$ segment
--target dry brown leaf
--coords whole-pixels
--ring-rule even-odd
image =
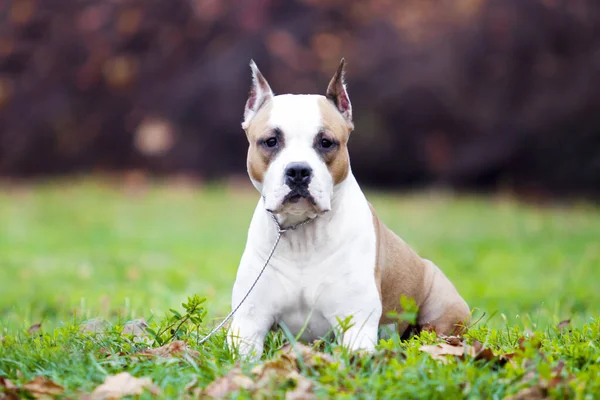
[[[37,376],[29,382],[24,384],[22,388],[27,391],[35,398],[45,397],[52,396],[58,396],[64,392],[64,388],[51,380],[45,377]]]
[[[297,373],[296,365],[289,360],[278,357],[274,359],[266,361],[263,363],[255,366],[250,372],[257,377],[259,382],[263,384],[273,378],[279,376],[286,377],[293,373]]]
[[[121,397],[133,395],[141,395],[146,390],[150,391],[153,395],[159,395],[159,388],[152,383],[151,379],[147,377],[143,378],[137,378],[126,372],[123,372],[113,376],[107,376],[104,383],[97,387],[91,394],[91,399],[97,400],[100,399],[120,399]]]
[[[234,368],[226,375],[214,381],[208,385],[201,395],[215,398],[223,398],[227,396],[231,393],[243,389],[250,390],[254,387],[254,383],[252,379],[242,373],[241,369],[237,368]]]
[[[296,387],[292,390],[288,390],[285,395],[285,400],[311,400],[316,398],[313,391],[313,382],[302,375],[298,374],[295,378],[296,382]]]
[[[20,398],[18,391],[19,389],[14,383],[6,378],[0,376],[0,400],[16,400]]]
[[[559,331],[563,331],[570,326],[571,320],[569,319],[561,321],[557,326],[557,328]]]
[[[280,357],[269,361],[255,367],[252,372],[257,378],[254,384],[253,390],[259,390],[272,387],[272,385],[286,381],[292,380],[296,382],[295,389],[286,392],[286,399],[310,399],[314,398],[312,391],[312,382],[300,374],[293,364],[288,360]]]
[[[363,350],[353,351],[347,358],[348,364],[352,365],[358,368],[364,367],[366,362],[381,357],[387,360],[394,359],[406,359],[406,355],[401,352],[397,351],[393,351],[388,349],[380,350],[373,352]],[[344,351],[338,346],[334,351],[334,355],[336,353],[340,354]],[[340,366],[345,366],[345,361],[340,361]]]
[[[147,349],[138,354],[146,355],[163,357],[164,358],[171,358],[187,354],[193,357],[197,357],[201,354],[195,350],[190,348],[184,341],[180,340],[166,344],[160,347],[156,348]]]
[[[18,393],[17,391],[11,391],[5,390],[7,391],[0,391],[0,400],[19,400],[21,397]]]
[[[496,361],[503,366],[509,359],[508,357],[503,358],[495,355],[491,349],[483,347],[480,341],[474,341],[473,345],[470,345],[460,342],[457,337],[452,336],[444,339],[447,343],[440,343],[436,345],[427,345],[421,346],[420,350],[429,353],[434,359],[446,362],[449,360],[445,356],[454,356],[459,357],[462,359],[466,356],[472,357],[476,360]]]
[[[80,332],[98,333],[102,333],[106,331],[110,325],[109,322],[100,318],[94,318],[96,319],[91,319],[80,325]]]
[[[574,374],[570,374],[565,372],[564,373],[566,364],[563,360],[560,360],[557,365],[552,371],[553,376],[551,380],[548,382],[547,386],[551,388],[555,388],[560,385],[567,383],[575,378]]]
[[[37,332],[40,331],[42,325],[40,322],[29,327],[27,331],[28,334],[32,334]]]
[[[480,360],[482,359],[488,361],[492,361],[497,360],[497,358],[492,351],[488,348],[484,348],[480,341],[474,341],[472,348],[471,354],[476,360]]]
[[[462,357],[465,353],[465,348],[462,346],[454,346],[444,343],[440,343],[436,345],[425,345],[421,346],[419,350],[430,354],[432,358],[444,362],[448,362],[448,358],[444,357],[448,355]]]
[[[299,343],[287,344],[280,348],[280,354],[282,358],[288,360],[294,364],[296,368],[300,368],[302,362],[307,367],[312,368],[334,362],[334,356],[314,350],[312,347]]]
[[[514,359],[516,357],[517,353],[513,353],[515,352],[511,353],[503,354],[499,356],[498,356],[500,364],[503,365],[509,362],[514,366],[516,366],[517,365]]]
[[[1,387],[8,390],[16,390],[19,388],[13,383],[9,379],[2,377],[0,377],[0,387]]]
[[[547,399],[547,391],[539,386],[534,386],[532,387],[524,388],[514,395],[506,397],[504,400],[540,400]]]
[[[310,400],[315,398],[313,391],[313,382],[298,373],[302,365],[312,368],[335,361],[331,355],[319,352],[308,346],[298,343],[293,345],[289,344],[283,345],[275,358],[255,366],[251,371],[254,380],[243,374],[239,368],[235,368],[226,375],[212,382],[200,395],[219,398],[226,397],[231,393],[243,389],[254,391],[270,386],[275,382],[279,382],[290,379],[296,382],[296,387],[286,392],[286,400],[300,400],[305,399]],[[194,386],[195,382],[191,382],[190,389]]]
[[[523,377],[520,382],[523,385],[532,384],[537,378],[539,380],[529,387],[522,389],[516,394],[505,399],[516,400],[531,400],[546,399],[548,394],[548,389],[556,389],[566,384],[576,377],[572,374],[564,373],[566,364],[563,360],[560,360],[556,366],[552,370],[551,380],[540,379],[539,378],[533,364],[529,366],[531,368]],[[566,390],[561,398],[568,398],[568,393]]]
[[[532,344],[536,349],[540,349],[542,344],[540,340],[532,333],[528,333],[527,337],[520,337],[518,340],[519,347],[521,351],[525,351],[526,349],[526,344]]]
[[[136,337],[147,336],[146,330],[145,330],[148,326],[144,318],[140,318],[126,323],[123,328],[122,334],[132,335]]]
[[[455,346],[460,346],[463,344],[463,340],[461,337],[455,336],[449,336],[445,337],[442,337],[443,340],[450,345]]]

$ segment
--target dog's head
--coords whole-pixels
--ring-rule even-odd
[[[350,170],[347,142],[353,128],[351,104],[344,84],[344,70],[345,62],[342,58],[341,64],[330,82],[325,95],[274,95],[268,83],[252,61],[252,85],[245,109],[243,127],[249,141],[247,164],[249,175],[254,185],[264,198],[265,208],[273,213],[312,217],[329,211],[335,187],[345,180]]]

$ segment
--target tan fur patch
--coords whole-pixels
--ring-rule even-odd
[[[333,178],[335,184],[339,184],[348,176],[349,168],[349,158],[347,144],[350,133],[352,128],[329,100],[323,96],[318,99],[319,108],[322,116],[323,126],[325,129],[325,137],[332,138],[340,144],[338,148],[323,155],[326,164]]]
[[[414,298],[418,306],[422,303],[425,297],[424,278],[424,265],[423,260],[410,249],[407,244],[403,241],[381,222],[370,204],[378,240],[377,247],[377,257],[376,276],[379,275],[379,285],[381,293],[383,311],[381,324],[393,322],[388,319],[386,315],[391,311],[401,312],[399,298],[403,295]]]
[[[446,334],[452,334],[456,328],[456,324],[467,320],[469,316],[469,309],[452,284],[439,269],[431,262],[420,257],[401,239],[382,223],[377,216],[371,204],[369,204],[373,217],[373,221],[377,239],[375,275],[376,283],[382,303],[382,316],[379,324],[385,324],[396,322],[388,318],[387,314],[392,311],[402,313],[399,300],[402,295],[413,298],[419,307],[418,325],[433,324],[439,333]],[[408,328],[408,323],[399,323],[397,329],[400,335]]]
[[[250,177],[256,181],[262,182],[267,169],[273,157],[273,153],[266,150],[258,144],[259,140],[270,133],[268,123],[272,108],[272,102],[268,100],[258,111],[245,131],[249,144],[247,159],[247,166]]]

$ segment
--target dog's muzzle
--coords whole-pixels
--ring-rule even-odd
[[[313,171],[309,164],[305,162],[292,162],[285,168],[285,184],[290,188],[290,192],[285,197],[284,202],[297,203],[301,198],[305,198],[311,202],[314,206],[315,202],[313,196],[309,193],[308,187],[313,175]]]

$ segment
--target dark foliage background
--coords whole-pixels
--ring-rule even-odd
[[[246,142],[240,123],[250,79],[248,62],[253,57],[277,93],[323,93],[342,55],[348,60],[348,78],[356,125],[351,142],[353,170],[364,185],[402,187],[437,183],[463,188],[508,188],[556,194],[593,195],[600,194],[600,2],[596,0],[319,0],[292,1],[274,0],[0,0],[0,175],[24,177],[75,173],[139,170],[154,174],[189,173],[208,179],[244,174]]]

